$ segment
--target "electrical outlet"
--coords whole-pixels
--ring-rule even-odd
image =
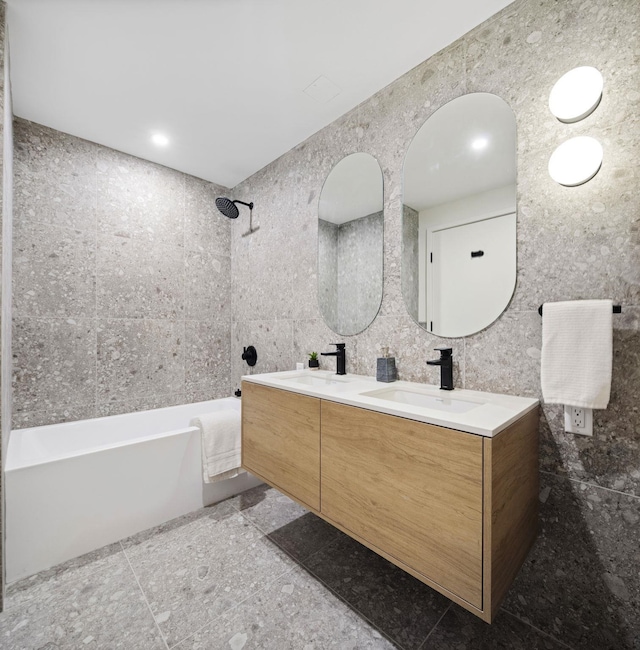
[[[593,413],[592,409],[570,406],[565,405],[564,409],[565,429],[566,432],[589,436],[593,436]]]
[[[585,417],[583,408],[572,407],[570,413],[571,420],[572,426],[578,429],[584,428],[584,423]]]

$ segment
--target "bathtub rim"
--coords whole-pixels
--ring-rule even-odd
[[[103,422],[111,419],[125,416],[138,415],[142,416],[146,413],[154,413],[157,417],[157,412],[184,406],[195,406],[212,402],[228,401],[228,403],[237,403],[240,407],[234,410],[241,410],[241,401],[235,396],[227,397],[157,408],[107,416],[44,425],[11,430],[7,450],[4,472],[14,472],[64,460],[75,458],[112,449],[150,441],[176,435],[180,435],[197,431],[199,427],[191,426],[183,427],[143,436],[128,439],[114,443],[101,445],[76,451],[60,456],[56,456],[26,464],[13,464],[13,457],[19,455],[19,452],[11,453],[12,443],[16,438],[13,433],[20,434],[24,432],[37,430],[55,426],[62,426],[79,422],[89,423],[96,422]],[[192,415],[190,420],[198,415]]]
[[[10,467],[9,464],[10,458],[8,453],[7,464],[5,467],[5,472],[14,472],[22,470],[27,470],[36,467],[90,455],[97,453],[119,448],[142,444],[154,440],[159,440],[168,437],[180,435],[187,433],[192,433],[199,430],[198,427],[187,427],[185,428],[172,430],[158,434],[149,435],[130,439],[116,443],[102,445],[88,449],[81,450],[64,455],[41,460],[27,464]]]

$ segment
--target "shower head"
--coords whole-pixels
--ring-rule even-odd
[[[235,202],[225,197],[220,197],[215,199],[216,206],[221,213],[228,218],[235,219],[239,216],[239,212]]]
[[[216,206],[223,215],[231,219],[235,219],[239,217],[239,212],[236,203],[248,206],[252,210],[253,206],[253,202],[248,203],[237,200],[231,200],[225,197],[220,197],[215,199]]]

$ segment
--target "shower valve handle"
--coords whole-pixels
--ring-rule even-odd
[[[243,348],[243,352],[241,358],[251,367],[255,366],[257,362],[257,352],[254,346],[251,345]]]

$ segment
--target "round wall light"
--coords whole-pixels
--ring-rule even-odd
[[[596,68],[588,66],[582,66],[568,72],[560,78],[552,88],[549,99],[549,107],[553,115],[560,121],[566,123],[572,123],[584,119],[596,109],[600,102],[603,90],[603,76]]]
[[[603,156],[603,148],[597,140],[588,136],[579,136],[570,139],[561,144],[553,153],[550,158],[548,167],[551,178],[559,184],[570,187],[577,186],[587,182],[597,174],[602,164]]]

